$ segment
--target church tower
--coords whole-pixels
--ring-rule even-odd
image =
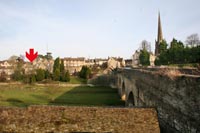
[[[155,54],[156,56],[159,55],[160,51],[159,50],[159,45],[162,41],[163,39],[162,29],[160,16],[160,12],[159,11],[158,18],[158,30],[157,41],[155,41]]]

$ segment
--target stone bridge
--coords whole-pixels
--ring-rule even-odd
[[[169,70],[164,72],[158,70],[136,69],[122,69],[116,71],[109,75],[101,76],[91,80],[90,83],[93,83],[97,85],[107,85],[118,88],[121,99],[125,101],[125,105],[131,107],[153,107],[157,109],[158,115],[161,131],[162,132],[169,132],[196,133],[200,133],[200,76],[196,75],[192,75],[184,74],[176,76],[176,71],[170,75],[167,75],[174,71]]]

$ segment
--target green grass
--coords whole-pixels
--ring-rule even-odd
[[[70,76],[70,82],[68,83],[75,84],[86,84],[88,82],[86,81],[88,80],[84,79],[74,76]]]
[[[113,89],[108,87],[91,87],[87,86],[69,87],[63,87],[56,85],[47,85],[43,86],[39,85],[14,85],[9,84],[7,85],[0,85],[0,106],[12,106],[25,107],[31,105],[78,105],[97,106],[123,106],[124,104],[120,99],[117,93],[117,89]]]
[[[87,80],[85,79],[80,78],[76,76],[70,76],[70,81],[68,82],[62,82],[50,80],[44,80],[36,83],[42,83],[46,84],[44,83],[49,84],[47,83],[52,84],[61,84],[59,83],[66,84],[87,84]]]
[[[70,76],[70,81],[68,82],[61,82],[48,79],[42,80],[44,81],[37,82],[35,83],[49,84],[61,84],[59,83],[66,84],[87,84],[87,80],[85,79],[80,78],[77,76]]]

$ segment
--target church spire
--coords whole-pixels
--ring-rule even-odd
[[[155,43],[155,54],[156,56],[159,55],[160,51],[159,50],[159,46],[163,39],[162,28],[161,24],[160,11],[158,14],[158,30],[157,41]]]
[[[162,29],[160,16],[160,12],[159,11],[158,18],[158,33],[157,42],[160,43],[163,39]]]

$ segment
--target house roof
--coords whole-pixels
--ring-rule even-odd
[[[63,60],[68,61],[85,61],[85,58],[83,57],[71,58],[73,57],[66,57],[64,58],[63,59]]]
[[[97,62],[98,61],[108,61],[108,59],[97,58],[93,59]]]
[[[126,59],[125,62],[128,63],[132,62],[132,59]]]

